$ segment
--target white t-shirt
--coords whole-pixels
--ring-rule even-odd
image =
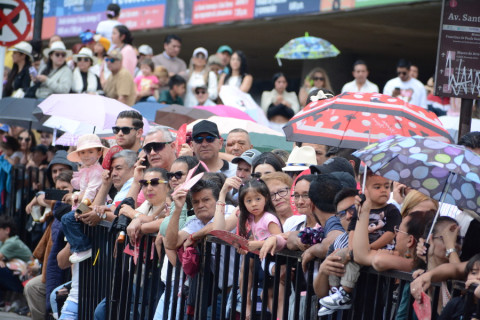
[[[347,92],[352,92],[373,93],[378,93],[379,89],[377,85],[367,80],[365,82],[360,89],[360,91],[356,83],[356,80],[353,80],[353,81],[346,83],[343,87],[341,91],[342,93]]]
[[[388,81],[384,87],[383,94],[392,95],[395,88],[399,88],[401,92],[397,98],[401,99],[411,104],[422,107],[426,109],[427,108],[426,91],[423,84],[415,78],[411,78],[411,79],[405,82],[401,81],[402,80],[398,77]]]
[[[101,35],[106,38],[111,42],[112,31],[114,27],[121,24],[119,21],[115,20],[107,19],[109,20],[100,21],[97,26],[96,33]]]

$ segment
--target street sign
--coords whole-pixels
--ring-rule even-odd
[[[23,41],[27,37],[32,21],[30,13],[24,2],[17,0],[0,0],[0,45],[7,47],[12,46],[19,42]]]
[[[435,79],[435,95],[446,97],[456,97],[468,99],[478,99],[480,95],[480,8],[479,0],[443,0],[442,17],[440,28]]]

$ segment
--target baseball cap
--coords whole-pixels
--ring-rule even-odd
[[[138,49],[139,54],[148,55],[153,55],[153,50],[149,45],[143,44]]]
[[[217,125],[215,123],[208,120],[202,120],[194,125],[192,131],[192,138],[194,138],[200,134],[205,133],[207,133],[219,138],[220,136]]]
[[[231,47],[227,45],[222,45],[218,48],[217,53],[229,52],[227,53],[232,54],[233,54],[233,51]]]
[[[192,57],[195,57],[199,54],[203,54],[206,60],[207,58],[208,60],[208,52],[205,48],[201,47],[196,48],[193,52]]]
[[[238,163],[243,160],[244,161],[248,163],[251,166],[253,162],[261,153],[261,152],[255,149],[249,149],[241,154],[241,156],[233,158],[231,162],[234,163]]]
[[[107,53],[107,56],[118,60],[122,60],[123,58],[123,57],[120,50],[118,49],[115,49],[111,50],[111,51]]]
[[[322,165],[314,165],[310,166],[310,169],[313,174],[315,173],[324,174],[336,172],[345,172],[350,173],[352,177],[356,177],[352,166],[348,160],[344,158],[340,157],[333,157],[324,162]]]
[[[7,132],[9,132],[9,126],[5,124],[0,124],[0,131]]]

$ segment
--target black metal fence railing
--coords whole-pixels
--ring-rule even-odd
[[[94,319],[95,308],[105,299],[104,309],[105,319],[153,319],[160,299],[161,319],[246,319],[248,314],[251,319],[318,319],[318,297],[314,296],[313,283],[314,271],[318,267],[311,263],[306,273],[301,272],[301,253],[285,250],[267,258],[263,265],[256,255],[241,256],[232,247],[220,240],[210,236],[199,245],[200,263],[199,272],[194,278],[186,277],[178,260],[175,268],[169,263],[163,247],[159,257],[154,244],[155,235],[145,235],[133,255],[123,253],[128,243],[116,243],[116,234],[108,232],[109,222],[103,222],[97,227],[84,227],[92,242],[92,258],[80,264],[79,319]],[[371,268],[363,268],[354,293],[352,307],[321,319],[413,319],[413,300],[407,287],[411,280],[411,274],[399,271],[377,272]],[[436,310],[439,302],[439,285],[435,284],[433,289],[432,310]],[[458,296],[464,286],[463,282],[453,282],[454,296]],[[251,278],[252,303],[247,310],[247,290]],[[473,304],[473,290],[467,290],[467,299]],[[264,274],[273,267],[276,271],[272,277]],[[398,311],[403,298],[405,308]]]

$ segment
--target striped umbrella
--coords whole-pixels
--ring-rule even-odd
[[[294,141],[320,144],[338,147],[359,149],[369,144],[392,135],[409,136],[421,136],[431,138],[448,143],[452,142],[451,137],[435,114],[418,106],[412,105],[391,96],[375,93],[344,93],[333,98],[314,102],[310,104],[296,115],[283,128],[288,141]]]

